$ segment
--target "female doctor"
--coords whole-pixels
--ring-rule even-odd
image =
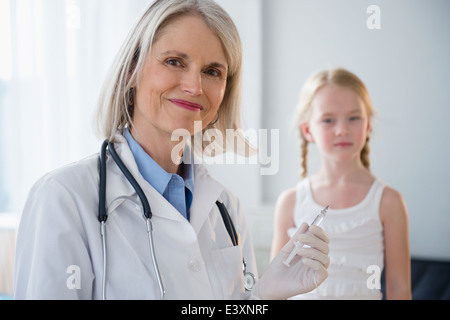
[[[259,281],[246,219],[236,197],[210,176],[204,166],[195,163],[188,139],[173,141],[172,134],[179,128],[193,137],[200,122],[202,132],[214,128],[221,131],[239,128],[239,97],[241,86],[241,44],[235,25],[221,7],[209,0],[158,0],[151,5],[129,34],[116,59],[104,84],[99,101],[99,124],[103,135],[111,143],[103,145],[101,153],[49,173],[40,179],[31,190],[22,215],[18,233],[16,254],[15,299],[282,299],[312,290],[327,277],[328,257],[328,237],[321,228],[312,226],[306,234],[307,224],[303,225],[292,240],[283,248]],[[299,250],[289,268],[281,263],[289,254],[297,240],[310,246]],[[134,186],[121,168],[125,166],[135,182]]]

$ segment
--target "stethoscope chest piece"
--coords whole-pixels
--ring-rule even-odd
[[[247,291],[251,291],[253,288],[256,282],[255,276],[251,273],[250,272],[246,272],[244,275],[244,284],[245,288]]]
[[[256,279],[253,273],[249,272],[247,272],[246,267],[246,263],[244,259],[243,258],[243,263],[244,281],[244,286],[246,290],[247,291],[251,291],[253,288],[256,282]]]

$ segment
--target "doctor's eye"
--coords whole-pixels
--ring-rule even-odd
[[[165,60],[165,64],[172,66],[179,67],[183,67],[184,65],[180,59],[174,58],[169,58]]]
[[[215,68],[209,68],[205,70],[204,73],[215,78],[222,78],[222,72],[219,70]]]

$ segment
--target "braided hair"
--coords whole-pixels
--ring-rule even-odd
[[[367,114],[370,119],[374,115],[374,110],[367,88],[360,78],[348,70],[341,68],[335,68],[318,72],[310,76],[303,86],[301,91],[299,100],[296,111],[296,115],[294,119],[296,128],[298,130],[301,159],[301,169],[300,171],[302,179],[307,177],[307,165],[308,145],[309,143],[302,133],[301,124],[309,121],[311,113],[311,104],[317,91],[327,85],[336,85],[350,89],[356,93],[362,100],[366,109]],[[369,141],[370,139],[368,135],[364,146],[360,154],[360,158],[363,165],[370,170],[370,165],[369,152],[370,154]]]

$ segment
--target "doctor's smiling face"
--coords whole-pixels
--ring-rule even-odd
[[[216,35],[198,15],[183,15],[172,20],[158,31],[150,53],[147,57],[141,76],[136,87],[133,120],[134,127],[132,131],[137,131],[139,136],[156,137],[170,140],[173,130],[184,128],[194,135],[194,121],[202,121],[202,130],[214,120],[224,97],[227,80],[228,65],[220,39]]]

